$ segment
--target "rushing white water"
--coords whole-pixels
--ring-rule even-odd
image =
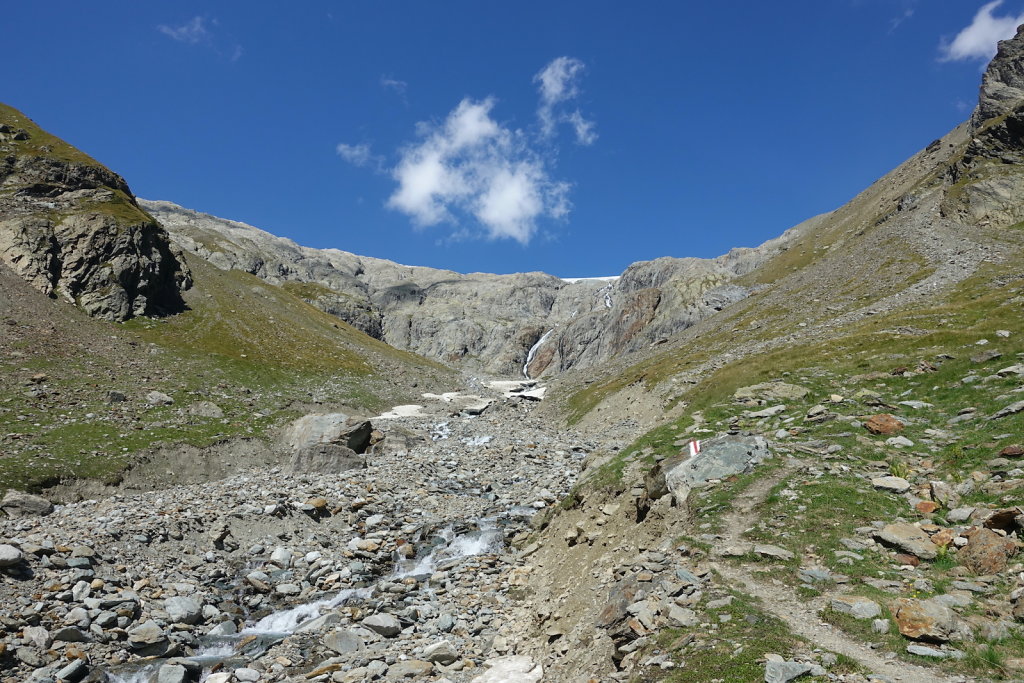
[[[447,439],[451,434],[451,428],[448,422],[443,422],[435,425],[431,431],[431,439],[435,441]]]
[[[472,556],[499,552],[503,547],[503,533],[492,524],[485,520],[480,521],[480,530],[457,536],[451,527],[444,528],[438,535],[445,541],[443,546],[436,548],[426,556],[413,560],[402,561],[396,564],[393,578],[431,574],[440,563]]]
[[[604,303],[606,308],[610,309],[613,305],[612,301],[611,292],[613,287],[612,283],[604,287],[599,291],[604,293]]]
[[[306,623],[321,616],[321,610],[337,607],[354,598],[366,598],[372,593],[372,589],[349,589],[339,592],[336,596],[273,613],[261,619],[251,626],[244,628],[241,634],[245,635],[262,633],[285,634],[290,634]]]
[[[467,446],[471,448],[477,448],[485,445],[489,443],[493,440],[492,436],[487,435],[485,436],[467,437],[462,439],[462,442]]]
[[[114,674],[108,674],[108,679],[109,683],[150,683],[156,672],[156,667],[149,666],[125,676]]]
[[[541,345],[545,342],[555,329],[551,329],[544,333],[534,345],[529,349],[526,361],[522,369],[524,377],[530,380],[529,367]]]

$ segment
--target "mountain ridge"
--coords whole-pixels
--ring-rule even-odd
[[[315,284],[328,290],[307,291],[307,301],[392,345],[471,370],[509,376],[524,365],[530,349],[547,331],[555,329],[528,372],[535,377],[577,365],[590,366],[622,351],[638,349],[748,294],[746,289],[725,286],[729,280],[745,274],[821,218],[812,218],[755,248],[735,248],[715,259],[665,257],[634,263],[612,282],[586,278],[564,279],[542,272],[506,274],[467,273],[399,264],[383,259],[361,256],[338,249],[312,249],[245,224],[186,209],[169,202],[140,200],[140,204],[161,221],[182,249],[204,256],[216,265],[250,272],[273,283]],[[466,301],[488,299],[468,309]],[[501,319],[514,319],[515,324],[501,324]]]

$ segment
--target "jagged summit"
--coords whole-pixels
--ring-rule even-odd
[[[986,121],[1018,109],[1024,101],[1024,25],[1021,25],[1013,38],[999,42],[996,56],[991,61],[983,74],[978,104],[971,118],[972,129],[980,128]]]

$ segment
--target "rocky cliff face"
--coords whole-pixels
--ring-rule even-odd
[[[715,260],[667,258],[633,264],[620,277],[566,281],[545,273],[471,274],[404,265],[333,249],[319,250],[305,247],[250,226],[186,209],[168,202],[140,200],[140,204],[169,230],[178,246],[204,257],[220,268],[243,270],[286,288],[315,306],[396,347],[474,371],[513,376],[525,370],[532,377],[601,362],[614,355],[643,348],[746,296],[749,290],[729,283],[783,248],[800,227],[755,249],[737,249]]]
[[[1020,201],[1024,186],[1024,176],[1019,171],[1019,166],[1024,160],[1024,31],[1022,26],[1014,38],[1000,42],[996,57],[989,64],[983,77],[978,104],[968,124],[970,137],[956,161],[947,170],[946,179],[950,186],[943,208],[944,213],[961,219],[966,222],[1008,226],[1024,220],[1024,209]]]
[[[73,302],[94,317],[121,321],[133,316],[174,312],[181,308],[180,290],[189,285],[189,274],[162,228],[139,207],[124,180],[84,154],[43,131],[16,110],[0,104],[0,259],[41,292]]]

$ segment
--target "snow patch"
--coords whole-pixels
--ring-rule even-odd
[[[396,406],[384,413],[371,419],[392,419],[408,417],[417,417],[422,416],[423,406],[416,404],[409,404]]]
[[[589,281],[602,282],[614,282],[621,278],[619,276],[600,276],[596,277],[589,277],[567,278],[558,278],[568,283],[573,283]]]

